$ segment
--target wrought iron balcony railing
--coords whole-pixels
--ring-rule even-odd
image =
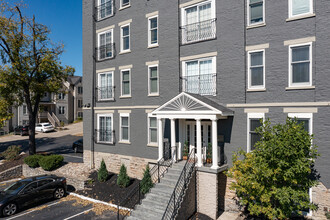
[[[113,0],[109,0],[102,4],[101,4],[95,8],[95,20],[98,21],[114,15],[114,9]]]
[[[186,25],[181,27],[180,26],[181,34],[181,44],[186,44],[194,42],[212,39],[216,38],[216,18],[215,18],[213,19]]]
[[[99,87],[95,88],[97,89],[97,101],[104,101],[113,100],[114,98],[114,88],[116,87],[112,86],[102,86],[104,87]]]
[[[199,75],[185,76],[181,77],[182,85],[182,91],[196,94],[205,95],[216,95],[216,74],[201,74]]]
[[[94,135],[96,143],[98,143],[113,144],[114,142],[114,130],[100,129],[96,129],[95,132],[95,137]]]
[[[106,44],[96,48],[96,57],[97,61],[101,61],[107,59],[113,58],[114,56],[114,46],[115,44],[113,43],[109,43],[111,44]]]

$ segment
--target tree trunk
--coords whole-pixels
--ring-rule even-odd
[[[35,131],[36,119],[37,113],[29,113],[29,155],[33,155],[36,154],[36,146],[35,135]]]

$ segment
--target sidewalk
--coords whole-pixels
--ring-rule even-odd
[[[243,220],[244,218],[240,216],[240,213],[228,212],[223,212],[219,217],[217,220]]]

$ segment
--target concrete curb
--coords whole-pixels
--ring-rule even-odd
[[[68,194],[82,199],[85,200],[87,200],[94,203],[98,203],[110,206],[111,207],[118,208],[118,205],[109,203],[102,201],[94,199],[84,196],[74,193],[70,192]],[[132,209],[124,207],[119,206],[119,209],[122,210],[131,211],[129,212],[133,211]]]
[[[13,179],[5,181],[1,181],[0,184],[4,184],[17,181],[21,180],[23,178],[15,178],[17,179]]]

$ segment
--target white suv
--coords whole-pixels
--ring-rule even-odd
[[[35,131],[39,132],[43,132],[43,133],[45,132],[54,131],[54,126],[53,128],[52,124],[48,123],[40,123],[36,125]]]

